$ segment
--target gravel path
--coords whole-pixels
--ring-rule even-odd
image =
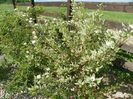
[[[125,85],[122,85],[120,89],[118,90],[114,90],[113,92],[109,92],[104,94],[106,98],[107,99],[133,99],[133,84],[129,84]]]

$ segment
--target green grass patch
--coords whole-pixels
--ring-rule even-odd
[[[111,20],[113,21],[127,23],[132,24],[133,22],[133,13],[120,12],[112,11],[102,11],[104,19]]]
[[[0,12],[11,11],[13,10],[13,6],[10,4],[0,4]]]
[[[107,20],[112,20],[113,21],[126,23],[131,24],[133,23],[133,13],[120,12],[112,11],[101,11],[103,15],[103,18]],[[47,7],[41,6],[41,8],[44,12],[48,12],[61,13],[66,14],[67,10],[66,12],[67,8],[65,7]],[[0,4],[0,12],[6,11],[10,11],[14,9],[13,8],[12,4]],[[27,7],[25,6],[18,6],[16,7],[20,10],[24,10],[23,11],[27,9]],[[90,11],[95,11],[93,10],[87,10]]]
[[[51,12],[55,12],[62,13],[66,12],[66,7],[48,7],[40,6],[40,8],[44,11]],[[0,12],[7,11],[12,11],[13,9],[13,5],[11,4],[0,4]],[[25,11],[26,10],[28,6],[17,6],[17,9],[20,10]]]

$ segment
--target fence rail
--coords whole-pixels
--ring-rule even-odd
[[[127,3],[121,3],[115,2],[117,3],[103,2],[105,3],[99,2],[85,2],[84,4],[86,8],[91,9],[98,9],[98,6],[96,6],[102,3],[104,6],[103,10],[111,11],[115,11],[126,12],[133,13],[133,2]],[[37,2],[34,4],[38,5],[43,6],[63,6],[67,7],[67,2]],[[26,5],[30,5],[30,4],[26,2],[24,3],[18,3],[18,5],[22,5],[25,6]]]

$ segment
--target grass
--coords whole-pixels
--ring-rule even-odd
[[[41,8],[40,6],[41,10],[49,12],[55,12],[62,13],[66,12],[66,8],[64,7],[45,7],[41,6]],[[9,11],[13,11],[13,7],[12,4],[0,4],[0,12]],[[23,11],[27,9],[27,6],[17,6],[17,10],[18,9]]]
[[[112,11],[102,11],[103,17],[104,19],[108,20],[112,20],[113,21],[126,23],[133,24],[133,13],[120,12]],[[45,12],[49,12],[60,13],[66,14],[66,12],[67,12],[65,7],[43,7],[42,5],[41,9]],[[6,11],[10,11],[13,10],[13,6],[10,4],[1,4],[0,7],[0,12]],[[23,6],[18,6],[17,8],[20,10],[26,10],[27,7]],[[88,11],[92,11],[94,10],[90,10]]]
[[[110,11],[102,11],[103,15],[104,18],[108,20],[112,20],[113,21],[126,23],[133,24],[133,13],[120,12]]]
[[[0,12],[8,11],[12,11],[13,9],[12,5],[8,4],[0,4]]]

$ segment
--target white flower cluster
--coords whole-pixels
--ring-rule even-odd
[[[32,23],[33,22],[33,18],[30,18],[29,21],[29,23]]]
[[[41,78],[41,75],[37,75],[36,78],[39,79]]]
[[[17,7],[16,9],[15,7],[14,11],[18,11]]]
[[[33,40],[31,41],[33,45],[34,44],[35,44],[37,40],[38,37],[37,36],[35,31],[32,32]]]
[[[31,7],[27,7],[27,10],[30,10]]]

